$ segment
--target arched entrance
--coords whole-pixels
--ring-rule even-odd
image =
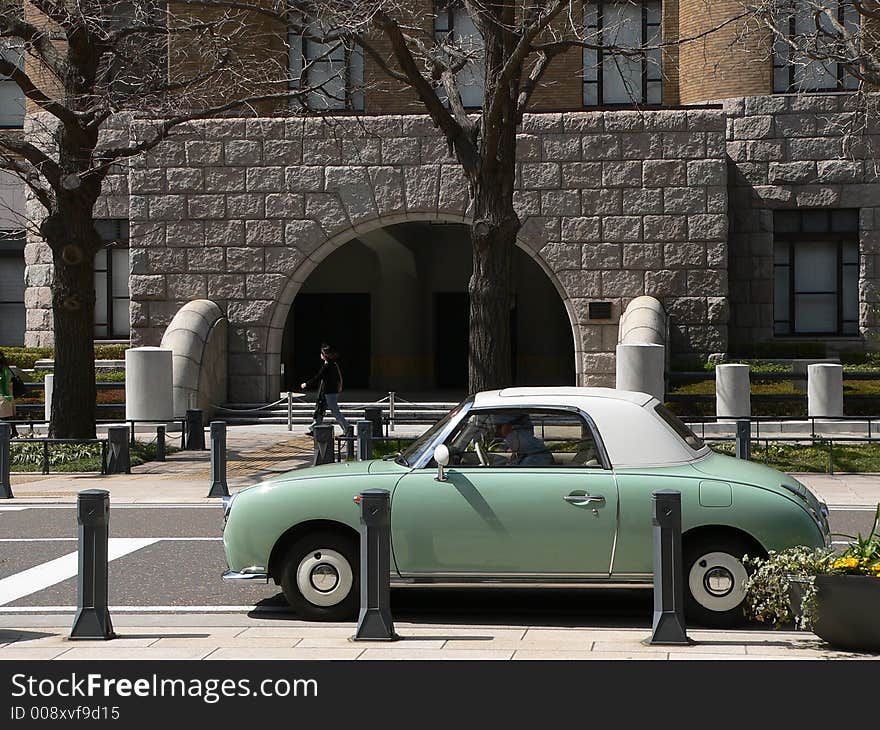
[[[417,392],[440,391],[459,394],[467,391],[468,317],[467,285],[471,272],[471,250],[467,226],[461,223],[422,221],[400,223],[362,233],[333,251],[316,266],[299,287],[284,323],[280,354],[284,375],[281,386],[295,388],[319,368],[318,350],[322,341],[331,342],[341,353],[346,390]],[[558,290],[539,264],[519,248],[514,257],[514,306],[511,312],[514,382],[518,385],[575,384],[575,363],[572,325]]]

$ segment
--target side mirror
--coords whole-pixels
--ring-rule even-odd
[[[444,471],[444,467],[448,465],[450,459],[450,455],[448,447],[442,444],[436,447],[433,453],[434,459],[438,466],[438,473],[435,479],[442,482],[447,480]]]

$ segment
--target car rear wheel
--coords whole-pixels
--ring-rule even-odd
[[[748,572],[742,561],[743,556],[750,552],[754,554],[754,547],[744,540],[727,536],[698,538],[683,545],[683,561],[686,617],[688,622],[711,627],[726,628],[741,625],[745,620],[744,608],[745,588]]]
[[[302,618],[308,620],[335,621],[353,620],[357,614],[359,588],[358,571],[358,551],[356,541],[341,534],[326,531],[309,534],[299,539],[289,550],[281,578],[281,586],[286,599]]]

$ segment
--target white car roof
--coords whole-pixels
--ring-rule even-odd
[[[473,406],[477,408],[499,408],[531,405],[541,407],[574,406],[586,413],[593,419],[614,468],[629,468],[671,465],[689,463],[705,456],[709,452],[707,447],[697,450],[692,449],[655,410],[658,400],[649,394],[608,388],[562,387],[526,387],[487,391],[476,394]]]

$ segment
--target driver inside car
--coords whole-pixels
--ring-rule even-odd
[[[534,434],[534,427],[528,415],[499,414],[495,419],[499,432],[511,454],[509,459],[501,466],[554,466],[553,456],[544,441]]]

